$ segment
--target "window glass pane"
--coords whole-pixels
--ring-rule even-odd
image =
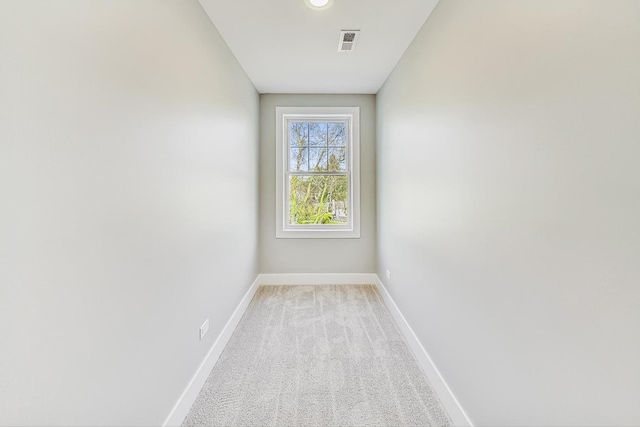
[[[289,218],[289,224],[309,224],[344,225],[348,224],[348,180],[346,176],[319,176],[289,176],[289,202],[290,207]]]
[[[328,153],[328,171],[346,171],[346,148],[329,148]]]
[[[290,147],[290,171],[308,171],[308,148]]]
[[[289,142],[291,146],[302,147],[308,145],[308,123],[298,122],[289,122]]]
[[[327,150],[326,146],[321,148],[310,148],[309,151],[310,160],[309,161],[309,166],[311,171],[327,171]]]
[[[346,123],[328,123],[328,145],[333,146],[346,146],[346,131],[347,127]]]
[[[311,122],[309,125],[309,140],[311,146],[327,146],[327,123],[323,123]]]

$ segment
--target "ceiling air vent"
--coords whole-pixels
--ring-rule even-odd
[[[355,49],[356,43],[359,37],[360,30],[343,30],[340,32],[340,36],[338,48],[338,52],[351,52]]]

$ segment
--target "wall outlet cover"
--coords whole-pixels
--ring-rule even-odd
[[[200,339],[201,341],[207,332],[208,332],[209,328],[209,319],[206,319],[202,326],[200,328]]]

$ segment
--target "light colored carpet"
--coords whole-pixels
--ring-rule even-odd
[[[261,286],[256,294],[185,420],[183,426],[221,426],[225,425],[252,426],[380,426],[448,426],[452,423],[413,356],[375,286],[369,285],[317,286]]]

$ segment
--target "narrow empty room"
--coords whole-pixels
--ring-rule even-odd
[[[369,426],[640,426],[640,37],[640,0],[477,0],[241,0],[0,0],[0,426]]]

